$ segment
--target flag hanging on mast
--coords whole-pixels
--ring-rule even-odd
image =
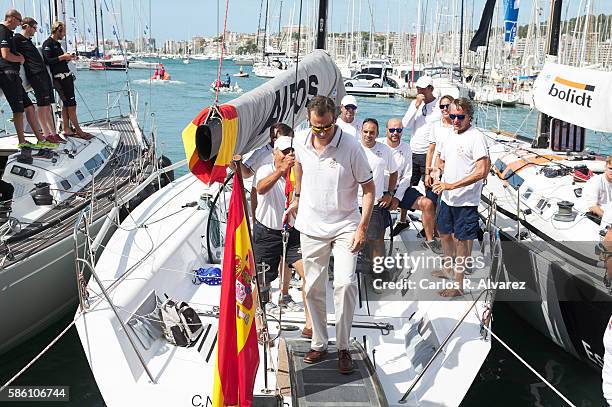
[[[505,21],[504,19],[505,29],[504,42],[511,44],[514,44],[515,39],[517,31],[517,23],[518,19],[519,9],[520,0],[505,0]]]
[[[248,407],[252,405],[254,384],[259,361],[259,352],[254,319],[255,309],[252,287],[255,270],[253,256],[243,202],[243,198],[238,176],[234,173],[234,185],[230,200],[227,224],[222,276],[217,353],[213,391],[213,407],[239,406]]]
[[[471,51],[476,52],[479,46],[485,46],[487,43],[487,39],[489,34],[489,30],[491,25],[495,7],[496,0],[487,0],[482,15],[478,30],[477,31],[471,41],[469,48]]]

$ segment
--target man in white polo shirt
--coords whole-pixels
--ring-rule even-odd
[[[342,129],[344,133],[349,134],[357,140],[360,138],[362,125],[356,118],[356,112],[358,107],[356,98],[351,95],[347,95],[342,99],[340,108],[341,112],[340,116],[336,119],[336,124]]]
[[[466,259],[471,253],[472,241],[478,237],[479,224],[478,207],[480,202],[483,183],[489,172],[490,162],[486,140],[482,132],[472,127],[471,123],[473,116],[473,106],[471,100],[464,98],[457,98],[451,105],[451,110],[449,116],[453,123],[454,131],[446,140],[440,152],[440,159],[443,173],[442,180],[435,182],[432,189],[434,193],[438,194],[442,193],[440,206],[436,222],[445,256],[456,255],[454,267],[456,287],[440,291],[441,296],[452,297],[462,295],[464,272],[467,268]],[[438,277],[450,277],[450,270],[442,270]]]
[[[385,249],[384,244],[384,233],[385,227],[391,222],[388,210],[390,206],[396,186],[398,175],[398,166],[389,147],[385,144],[379,142],[375,139],[378,135],[378,120],[371,118],[366,118],[363,123],[360,142],[370,166],[375,186],[375,203],[367,230],[366,235],[367,241],[371,248],[371,259],[384,256]],[[362,201],[362,195],[360,192],[358,201],[361,207]],[[387,178],[384,174],[388,174]]]
[[[429,134],[431,125],[440,119],[440,112],[437,104],[437,100],[433,93],[434,90],[432,77],[428,76],[421,76],[416,82],[417,93],[416,98],[410,105],[402,120],[403,127],[411,131],[410,141],[410,145],[412,152],[412,172],[411,185],[416,186],[426,173],[426,156],[429,146]]]
[[[272,153],[273,161],[260,166],[255,175],[257,181],[256,186],[258,201],[253,229],[254,253],[256,264],[264,263],[270,267],[265,274],[266,285],[277,278],[281,261],[293,266],[304,282],[304,272],[300,246],[300,233],[293,226],[293,218],[288,218],[288,237],[286,249],[286,253],[282,252],[283,246],[284,214],[286,201],[285,186],[287,173],[293,167],[295,160],[292,144],[293,131],[287,126],[282,124],[278,127],[279,133],[288,134],[288,136],[280,136],[276,139]],[[297,311],[301,310],[292,299],[288,291],[291,274],[285,265],[285,270],[279,305],[291,311]],[[304,327],[303,336],[311,338],[312,334],[310,318],[307,309],[305,309],[306,322]]]
[[[306,283],[306,299],[313,325],[311,349],[304,357],[304,363],[315,363],[323,359],[327,353],[328,339],[326,312],[326,286],[330,255],[334,254],[334,300],[336,320],[336,342],[338,350],[338,371],[345,375],[354,371],[349,349],[349,341],[357,294],[357,281],[355,272],[358,252],[366,241],[366,232],[373,206],[375,189],[371,170],[358,140],[342,131],[335,123],[335,106],[332,99],[322,96],[316,96],[308,103],[308,115],[311,131],[295,137],[296,161],[295,171],[296,179],[295,191],[297,214],[295,226],[301,233],[301,244]],[[357,202],[358,188],[361,184],[363,191],[362,212],[360,216]]]

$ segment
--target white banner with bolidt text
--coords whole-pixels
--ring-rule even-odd
[[[553,63],[546,63],[542,71],[538,76],[534,84],[533,94],[535,107],[541,112],[575,125],[602,132],[612,132],[612,120],[610,120],[610,112],[612,112],[612,73],[589,69],[575,67]]]

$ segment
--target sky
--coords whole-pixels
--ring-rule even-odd
[[[106,35],[110,35],[114,24],[127,40],[142,36],[151,26],[151,36],[158,41],[189,39],[195,35],[212,36],[222,29],[226,0],[95,0],[103,9]],[[413,32],[417,24],[417,12],[419,0],[329,0],[329,13],[332,31],[343,32],[354,27],[368,32],[372,25],[377,32],[394,31]],[[302,25],[312,22],[318,6],[318,0],[263,0],[265,12],[265,2],[269,3],[269,25],[274,32],[278,30],[280,13],[282,25],[297,24],[300,4],[302,2]],[[261,0],[228,0],[228,30],[249,33],[255,32],[258,26]],[[427,4],[429,8],[422,14],[422,23],[429,32],[437,25],[442,29],[449,27],[456,21],[461,0],[421,0],[423,5]],[[0,0],[0,7],[7,9],[13,6],[20,10],[23,15],[37,16],[40,23],[46,20],[39,18],[40,14],[48,16],[49,0]],[[71,17],[73,3],[76,7],[76,17],[78,28],[93,31],[94,24],[93,11],[94,0],[64,0],[67,5],[67,14]],[[540,5],[542,20],[547,18],[551,0],[520,0],[519,24],[527,24],[530,20],[535,2]],[[466,22],[477,26],[485,0],[464,0],[466,11]],[[581,4],[583,9],[588,0],[564,0],[563,19],[575,17]],[[590,0],[596,13],[612,14],[612,0]],[[262,12],[261,27],[266,13]],[[219,5],[219,22],[216,18]],[[503,20],[503,11],[498,18]],[[501,5],[505,0],[497,0]],[[472,16],[472,4],[475,11]]]

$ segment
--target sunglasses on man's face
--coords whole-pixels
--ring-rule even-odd
[[[403,132],[403,128],[390,128],[388,129],[389,133],[396,133],[401,134]]]
[[[345,105],[344,107],[345,109],[354,111],[357,110],[357,106],[353,105],[348,104],[350,105]]]
[[[292,148],[287,148],[283,150],[282,149],[282,153],[285,155],[292,153],[295,150]]]
[[[466,117],[466,115],[464,114],[449,114],[449,118],[452,120],[458,119],[459,121],[463,121]]]
[[[312,124],[311,127],[312,131],[313,131],[317,133],[322,133],[322,132],[330,130],[334,125],[334,123],[333,122],[328,125],[323,127],[313,126]]]

